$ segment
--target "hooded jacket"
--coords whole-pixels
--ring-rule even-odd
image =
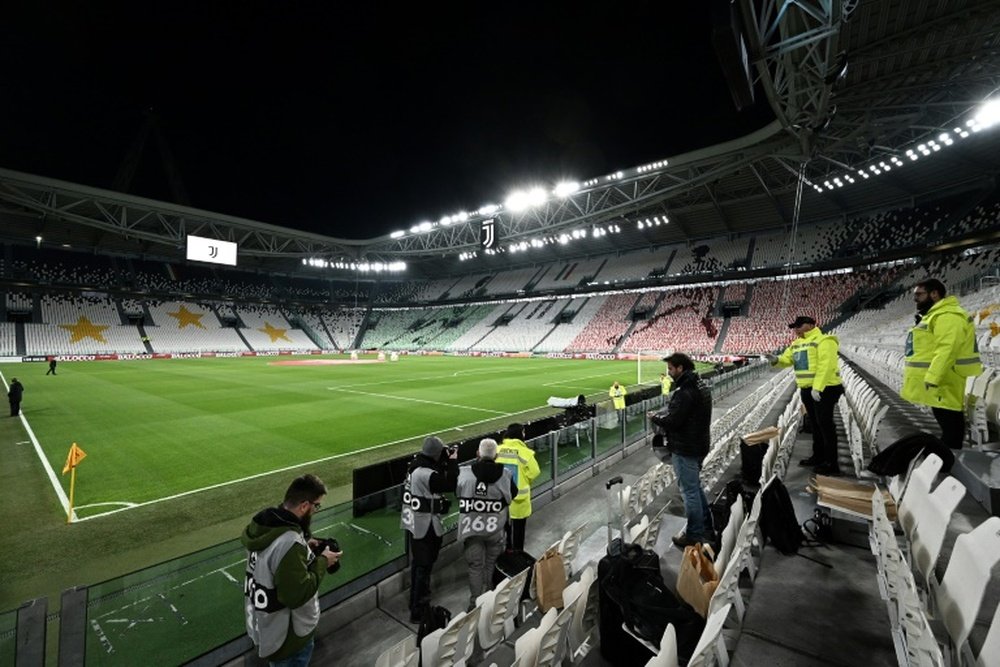
[[[782,367],[794,366],[796,383],[799,388],[809,388],[821,392],[828,386],[836,386],[842,384],[838,368],[839,339],[835,336],[823,333],[817,326],[797,337],[778,358],[774,365]]]
[[[460,515],[458,531],[458,540],[463,541],[468,537],[479,537],[492,538],[502,535],[508,518],[508,507],[512,499],[518,493],[518,488],[506,467],[488,459],[480,459],[467,466],[460,469],[457,489]]]
[[[306,645],[314,633],[320,614],[317,592],[328,567],[326,557],[314,555],[310,549],[299,518],[281,506],[262,510],[251,521],[241,536],[241,542],[248,550],[244,590],[247,633],[258,648],[259,656],[270,661],[278,661],[294,655]]]
[[[712,397],[709,389],[694,371],[686,371],[676,379],[666,406],[651,417],[651,422],[662,432],[668,451],[684,456],[703,458],[709,453],[711,436]]]
[[[901,397],[912,403],[961,412],[964,405],[966,378],[980,374],[983,369],[976,341],[975,328],[968,314],[963,310],[954,296],[949,295],[937,301],[909,332],[906,341],[903,380]]]

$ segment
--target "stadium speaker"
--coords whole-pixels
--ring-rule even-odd
[[[731,0],[712,0],[712,43],[737,110],[741,110],[755,103],[750,64],[737,7]]]

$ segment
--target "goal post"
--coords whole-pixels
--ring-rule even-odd
[[[664,350],[651,350],[639,351],[636,355],[636,385],[645,385],[660,384],[660,374],[664,373],[666,367],[663,358],[673,353],[673,350],[668,349]]]

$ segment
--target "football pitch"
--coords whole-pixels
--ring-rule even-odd
[[[472,435],[495,424],[521,420],[526,414],[545,406],[547,397],[604,393],[615,379],[631,385],[636,379],[636,362],[413,356],[394,362],[371,363],[309,358],[282,357],[83,363],[63,364],[59,375],[28,378],[24,411],[33,435],[66,494],[69,476],[60,475],[72,442],[88,454],[78,471],[74,510],[82,521],[104,515],[248,480],[264,474],[335,460],[357,452],[372,452],[430,434]],[[647,364],[651,371],[659,371],[663,364]]]
[[[0,588],[0,609],[8,609],[39,593],[58,599],[58,591],[73,584],[92,584],[235,538],[250,516],[261,507],[276,504],[291,478],[307,471],[319,474],[331,489],[326,505],[349,500],[352,468],[416,451],[423,436],[436,433],[449,442],[558,412],[545,406],[549,396],[604,399],[613,380],[630,386],[637,382],[637,362],[530,358],[402,356],[398,362],[349,363],[347,358],[307,356],[63,363],[55,376],[44,376],[45,365],[0,366],[5,382],[16,376],[25,385],[23,420],[5,419],[0,429],[7,462],[0,471],[0,499],[12,516],[0,554],[8,564]],[[77,520],[67,526],[62,495],[69,495],[69,475],[61,475],[72,442],[87,453],[77,469],[74,504]],[[664,364],[643,361],[643,382],[656,383]]]

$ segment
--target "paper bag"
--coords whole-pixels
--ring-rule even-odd
[[[679,597],[692,606],[699,615],[706,618],[711,598],[719,582],[719,576],[714,567],[714,552],[709,544],[697,544],[685,548],[677,582],[677,590]]]
[[[749,446],[764,444],[768,443],[771,439],[780,435],[780,429],[773,426],[758,431],[746,434],[741,437],[742,442]]]
[[[535,565],[534,578],[538,605],[543,613],[552,608],[562,608],[562,594],[566,584],[565,570],[561,554],[553,548],[544,553]]]

